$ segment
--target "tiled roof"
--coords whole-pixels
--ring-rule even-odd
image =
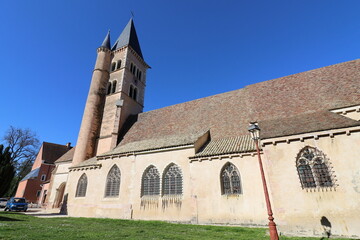
[[[192,158],[202,157],[206,157],[218,155],[236,153],[240,153],[254,151],[256,150],[254,142],[249,135],[242,135],[244,136],[239,136],[235,137],[219,139],[211,141],[206,145],[197,153]]]
[[[112,48],[113,51],[122,47],[130,45],[134,51],[142,58],[143,58],[142,52],[140,46],[135,28],[134,23],[132,17],[122,32],[119,37],[114,44]]]
[[[321,111],[317,112],[302,114],[280,119],[276,119],[261,121],[260,120],[259,125],[263,131],[261,131],[261,138],[263,139],[284,136],[320,131],[343,128],[349,127],[360,126],[360,121],[353,120],[338,114],[327,111]]]
[[[45,142],[43,142],[42,148],[43,146],[42,159],[46,163],[52,164],[53,163],[60,157],[68,151],[69,151],[69,148],[65,145],[61,145],[53,143]]]
[[[329,114],[319,112],[342,107],[360,104],[360,60],[356,60],[321,68],[247,86],[241,89],[191,101],[139,114],[137,121],[124,136],[117,149],[123,149],[133,145],[142,150],[148,148],[148,143],[169,136],[189,136],[204,129],[209,129],[212,140],[235,137],[248,134],[247,129],[249,121],[258,121],[265,126],[260,126],[267,138],[306,131],[313,131],[330,128],[340,128],[356,124],[355,122]],[[295,124],[277,124],[282,120],[291,122],[293,118],[302,122],[296,131]],[[169,145],[165,140],[163,145],[157,143],[157,148]],[[319,125],[314,121],[315,117],[322,120]]]
[[[92,157],[94,158],[91,158],[82,162],[79,164],[75,166],[75,168],[79,168],[89,166],[98,164],[97,158],[96,157]],[[72,168],[74,167],[69,167]]]
[[[54,162],[56,163],[64,162],[71,161],[72,161],[75,150],[76,147],[74,147],[72,148],[59,158]]]
[[[99,156],[103,156],[115,154],[124,154],[128,153],[160,149],[172,147],[185,146],[185,145],[194,144],[198,138],[202,136],[207,131],[202,131],[200,132],[194,133],[187,135],[174,135],[164,136],[160,138],[148,139],[138,141],[118,146],[113,150],[109,152],[105,153]]]

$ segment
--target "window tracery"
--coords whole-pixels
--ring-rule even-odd
[[[182,174],[181,170],[177,165],[173,164],[171,164],[166,170],[163,175],[163,195],[178,195],[182,194],[183,189],[182,182]]]
[[[78,181],[76,192],[75,198],[76,197],[84,197],[86,196],[87,184],[87,177],[85,173],[83,174],[82,174]]]
[[[159,195],[160,193],[160,176],[158,171],[156,167],[154,166],[149,166],[145,171],[142,178],[142,185],[141,194],[142,196],[147,195]]]
[[[316,148],[310,147],[305,147],[299,152],[296,163],[298,173],[302,187],[303,188],[329,187],[335,186],[336,179],[331,170],[330,164],[324,153]]]
[[[236,194],[240,194],[242,193],[240,175],[238,170],[235,165],[231,163],[227,163],[223,168],[221,172],[221,184],[222,194],[225,195]]]
[[[107,176],[105,192],[105,197],[115,197],[119,195],[120,184],[121,174],[119,169],[115,164],[110,170]]]

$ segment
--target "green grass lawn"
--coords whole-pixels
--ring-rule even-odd
[[[269,238],[266,234],[266,229],[256,228],[252,228],[213,226],[206,226],[182,224],[175,224],[156,221],[143,221],[127,220],[109,219],[87,218],[40,218],[19,213],[9,212],[0,212],[0,240],[4,239],[8,240],[15,239],[22,239],[26,240],[39,239],[59,239],[63,240],[74,239],[134,239],[138,240],[145,239],[167,239],[171,240],[190,239],[198,240],[202,239],[206,240],[219,239],[223,240],[227,239],[246,240],[268,240]],[[321,238],[293,238],[281,236],[280,239],[296,240],[315,239],[319,240]]]

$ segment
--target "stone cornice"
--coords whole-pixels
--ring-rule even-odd
[[[355,126],[357,127],[352,127],[339,129],[335,129],[322,131],[307,133],[292,135],[288,136],[265,139],[261,139],[261,145],[263,146],[268,145],[270,144],[275,145],[279,143],[285,143],[289,144],[290,142],[299,141],[303,142],[306,139],[312,139],[318,140],[319,138],[328,137],[333,138],[337,135],[341,135],[345,134],[349,136],[352,133],[356,132],[360,132],[360,126]]]

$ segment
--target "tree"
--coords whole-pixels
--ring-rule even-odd
[[[7,195],[13,196],[15,193],[18,184],[23,177],[29,172],[34,161],[36,157],[37,152],[39,148],[40,142],[37,137],[36,133],[35,133],[29,129],[15,128],[17,127],[10,126],[3,138],[3,140],[9,148],[11,155],[11,163],[14,168],[16,172],[15,177],[12,182],[9,190]]]
[[[15,174],[15,170],[14,167],[11,162],[11,156],[10,147],[8,147],[4,149],[4,145],[0,145],[0,192],[0,196],[4,196],[5,193],[8,192],[10,186]]]

